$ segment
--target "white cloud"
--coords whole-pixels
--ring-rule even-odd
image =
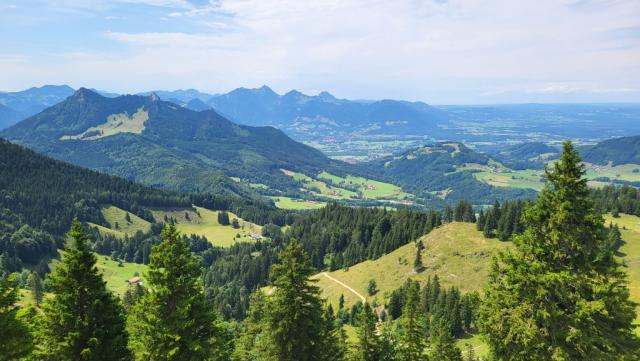
[[[389,97],[417,99],[441,103],[507,100],[526,101],[533,95],[547,96],[552,101],[557,94],[590,100],[595,95],[625,100],[640,96],[640,46],[637,32],[626,30],[640,28],[640,1],[594,1],[584,2],[548,0],[532,1],[491,0],[480,2],[468,0],[432,1],[408,0],[385,1],[345,0],[305,1],[283,0],[231,0],[194,3],[181,0],[117,0],[169,8],[163,20],[171,25],[170,31],[105,31],[106,37],[125,47],[118,53],[92,54],[90,59],[67,58],[60,66],[38,63],[52,73],[59,71],[77,81],[91,79],[99,88],[135,91],[140,89],[197,87],[212,92],[224,91],[239,86],[271,85],[282,92],[294,87],[302,90],[325,89],[344,97],[361,98]]]

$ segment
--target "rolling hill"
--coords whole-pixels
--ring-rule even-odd
[[[500,200],[532,197],[536,194],[532,190],[524,189],[513,189],[494,186],[476,179],[473,173],[494,168],[498,164],[487,155],[478,153],[461,143],[453,142],[439,142],[434,144],[415,148],[395,156],[386,157],[361,165],[374,174],[380,174],[384,179],[401,186],[406,192],[420,195],[431,194],[451,202],[465,199],[471,200],[476,204],[490,204],[496,199]]]
[[[610,163],[614,166],[624,164],[640,164],[640,136],[631,136],[629,137],[624,137],[609,139],[592,146],[586,146],[580,149],[580,153],[585,161],[600,165],[606,165]]]
[[[156,95],[107,98],[87,89],[81,89],[66,100],[2,132],[2,136],[55,158],[157,187],[183,191],[227,192],[246,196],[254,192],[242,182],[231,181],[228,177],[236,177],[250,182],[261,183],[277,189],[295,189],[295,182],[280,172],[281,168],[312,173],[341,166],[339,162],[330,160],[319,151],[292,140],[279,130],[271,127],[251,127],[234,124],[212,110],[196,112],[159,99]]]
[[[487,277],[492,252],[512,246],[510,242],[501,242],[496,239],[485,239],[481,232],[475,229],[475,224],[454,222],[442,226],[421,238],[425,247],[423,254],[424,271],[417,273],[413,271],[413,263],[416,250],[415,241],[407,244],[375,260],[369,260],[350,267],[346,270],[322,273],[315,277],[323,291],[323,296],[336,306],[341,293],[345,298],[345,304],[350,305],[360,300],[358,294],[372,300],[367,294],[368,281],[372,279],[376,281],[379,291],[374,297],[380,302],[394,290],[398,288],[409,278],[423,282],[437,274],[443,285],[459,287],[463,292],[481,290]],[[344,285],[351,287],[353,291],[348,289]]]
[[[492,254],[497,251],[512,247],[512,243],[485,238],[480,231],[477,231],[474,224],[454,222],[442,226],[421,238],[425,248],[421,257],[426,268],[420,273],[414,272],[412,264],[415,257],[416,247],[413,241],[375,260],[369,260],[350,267],[346,270],[320,273],[314,277],[322,290],[322,294],[332,305],[337,306],[340,295],[344,295],[346,305],[350,306],[364,297],[370,302],[376,299],[380,303],[394,290],[398,288],[408,279],[419,280],[422,284],[430,277],[438,276],[443,285],[459,287],[462,292],[479,291],[485,286]],[[629,278],[631,299],[638,304],[637,320],[640,325],[640,217],[631,215],[621,214],[619,218],[614,218],[609,215],[605,217],[606,224],[615,223],[620,226],[624,243],[620,250],[619,257],[625,261]],[[372,297],[367,295],[367,285],[372,278],[376,281],[379,292]]]

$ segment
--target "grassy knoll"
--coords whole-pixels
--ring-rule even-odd
[[[621,214],[619,218],[614,218],[610,216],[604,217],[607,223],[612,222],[618,224],[621,229],[622,237],[625,243],[620,250],[620,255],[624,257],[624,261],[628,267],[627,271],[629,278],[629,284],[631,299],[639,304],[637,308],[637,323],[640,324],[640,218],[636,216]],[[640,326],[636,330],[640,335]]]
[[[324,202],[310,201],[280,196],[275,196],[270,198],[272,198],[278,208],[286,209],[303,210],[318,209],[323,207],[327,204]]]
[[[373,297],[368,297],[369,301],[376,297],[380,302],[388,293],[401,286],[409,277],[425,283],[428,276],[438,275],[442,283],[447,286],[453,285],[458,287],[464,292],[482,289],[485,284],[491,255],[495,250],[509,247],[510,243],[484,238],[481,232],[477,231],[474,224],[466,223],[453,223],[442,226],[422,238],[425,248],[423,252],[423,262],[426,268],[418,274],[413,271],[413,261],[415,257],[415,243],[410,243],[376,260],[369,260],[353,266],[346,270],[340,270],[328,273],[333,277],[352,287],[362,294],[367,295],[367,286],[370,279],[375,279],[379,290],[378,294]],[[319,285],[322,289],[323,296],[333,304],[337,304],[340,294],[344,294],[346,305],[350,306],[359,299],[353,293],[319,274]]]
[[[148,266],[134,263],[122,262],[120,266],[117,261],[113,261],[110,257],[95,254],[98,258],[97,267],[102,274],[107,283],[107,287],[120,296],[123,296],[128,286],[127,280],[133,277],[137,272],[140,277],[142,277],[144,283],[144,271],[145,273]]]
[[[151,223],[133,214],[129,213],[130,222],[126,220],[126,216],[127,212],[119,208],[112,206],[106,206],[101,209],[103,215],[106,221],[111,225],[110,229],[118,231],[124,234],[132,235],[139,231],[146,232],[150,229]],[[115,226],[117,222],[118,227]]]
[[[144,273],[147,269],[147,265],[125,262],[114,261],[108,256],[97,254],[95,254],[97,259],[96,267],[103,276],[108,288],[120,296],[123,296],[128,286],[127,280],[133,277],[136,273],[144,279]],[[59,261],[53,259],[49,267],[53,270]]]
[[[177,229],[184,234],[194,234],[206,237],[214,245],[225,247],[241,241],[252,241],[250,234],[261,234],[262,227],[253,223],[244,220],[232,213],[228,212],[230,221],[237,217],[241,228],[236,229],[229,225],[222,225],[217,222],[218,211],[213,211],[199,207],[192,208],[168,209],[154,209],[152,212],[157,221],[162,221],[166,218],[175,220]]]

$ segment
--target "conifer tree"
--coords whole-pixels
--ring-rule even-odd
[[[423,270],[424,266],[423,267],[422,256],[422,251],[424,248],[424,246],[421,239],[416,242],[416,253],[413,265],[414,269],[415,272],[419,272]]]
[[[163,242],[153,247],[146,279],[148,291],[133,307],[128,322],[128,328],[131,335],[131,348],[137,360],[228,360],[231,352],[228,333],[205,299],[201,278],[202,269],[200,262],[191,252],[186,242],[180,237],[175,225],[169,224],[162,232]]]
[[[44,292],[42,282],[39,276],[36,272],[32,272],[29,277],[29,281],[28,281],[31,292],[32,297],[37,307],[41,307],[40,306],[42,302]]]
[[[402,333],[398,350],[398,356],[401,361],[416,361],[425,359],[423,355],[426,344],[425,340],[426,336],[424,314],[420,304],[420,286],[418,282],[412,281],[408,281],[406,289],[406,297],[400,320],[400,324],[402,328]]]
[[[460,350],[456,345],[454,339],[450,333],[444,319],[439,319],[431,325],[430,332],[429,343],[430,349],[428,354],[429,360],[448,361],[462,361],[462,355]]]
[[[55,267],[49,278],[50,284],[54,297],[46,299],[42,305],[42,315],[38,319],[36,331],[36,348],[34,352],[36,360],[129,360],[131,355],[127,347],[128,338],[125,328],[124,311],[117,298],[106,288],[106,284],[96,267],[97,259],[90,249],[88,237],[77,220],[73,220],[70,234],[71,241],[66,244],[62,259]]]
[[[377,318],[368,302],[365,302],[361,311],[358,315],[357,319],[358,329],[357,327],[358,341],[354,348],[352,353],[354,361],[379,361],[381,358],[381,346],[379,338],[376,332],[376,326]]]
[[[242,325],[242,330],[240,336],[235,345],[233,356],[233,360],[240,361],[258,361],[277,360],[277,356],[274,354],[275,350],[271,342],[271,337],[270,330],[267,323],[267,313],[270,308],[269,300],[260,289],[251,295],[250,305],[247,316]]]
[[[515,238],[516,251],[500,253],[493,263],[481,312],[482,327],[496,360],[638,360],[640,344],[634,332],[635,305],[631,302],[625,274],[606,241],[602,218],[596,214],[589,198],[584,168],[576,150],[570,142],[566,142],[559,161],[552,168],[546,170],[547,182],[535,203],[527,208],[524,215],[525,232]]]
[[[23,356],[27,355],[32,349],[32,336],[28,327],[24,320],[19,314],[19,308],[15,305],[18,300],[18,287],[13,285],[13,277],[4,278],[0,273],[0,361],[16,360]]]
[[[481,209],[478,217],[476,223],[476,228],[478,231],[482,231],[484,230],[485,222],[485,214],[483,209]]]
[[[280,262],[272,266],[271,274],[272,284],[275,288],[270,300],[270,309],[267,315],[267,326],[270,330],[275,355],[279,361],[302,361],[329,360],[333,358],[323,348],[328,342],[327,337],[325,317],[320,296],[320,290],[310,278],[316,272],[301,245],[293,239],[280,256]]]

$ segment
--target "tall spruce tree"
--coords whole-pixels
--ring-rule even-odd
[[[32,297],[37,307],[41,307],[40,306],[42,302],[44,293],[43,286],[41,280],[39,276],[36,272],[31,272],[28,282]]]
[[[74,220],[69,234],[71,239],[66,245],[61,260],[54,268],[49,278],[50,284],[54,297],[46,299],[42,305],[42,314],[36,325],[36,339],[35,360],[128,360],[132,357],[127,347],[128,338],[125,328],[125,317],[123,308],[116,297],[106,288],[106,284],[96,266],[97,258],[90,250],[88,237],[77,220]]]
[[[275,350],[271,342],[271,337],[270,330],[267,324],[267,313],[271,307],[268,298],[261,290],[258,290],[251,295],[250,306],[246,318],[242,324],[242,328],[240,336],[236,342],[232,360],[237,361],[266,361],[277,360],[277,356],[274,354]]]
[[[292,240],[285,250],[280,254],[280,262],[273,265],[270,276],[275,290],[270,300],[270,308],[267,314],[266,325],[269,329],[273,348],[278,361],[317,361],[334,360],[333,356],[325,348],[328,342],[337,342],[337,340],[327,340],[329,334],[326,330],[326,321],[319,289],[310,278],[316,271],[312,266],[308,256],[297,241]]]
[[[19,313],[19,307],[15,306],[18,299],[18,287],[13,285],[14,281],[13,277],[4,278],[4,275],[0,274],[0,361],[4,361],[15,360],[27,355],[32,350],[32,336],[25,320]]]
[[[426,345],[426,333],[425,326],[426,322],[423,310],[420,301],[420,284],[415,281],[407,281],[406,290],[405,302],[400,320],[400,324],[402,328],[402,333],[400,337],[398,351],[399,360],[404,361],[417,361],[425,359],[424,352]]]
[[[494,357],[499,360],[638,360],[640,345],[632,325],[635,315],[634,305],[629,299],[626,275],[606,241],[602,218],[596,214],[590,201],[583,167],[577,152],[570,142],[566,142],[560,160],[546,173],[548,181],[535,203],[527,208],[524,214],[525,233],[514,237],[515,251],[500,253],[492,265],[484,302],[481,308],[482,330],[486,335]]]
[[[137,360],[194,360],[226,360],[230,358],[231,348],[228,334],[209,304],[205,299],[201,278],[202,269],[199,259],[193,256],[186,242],[180,237],[175,225],[169,224],[162,232],[163,242],[153,247],[146,279],[148,291],[132,308],[128,323],[128,328],[131,335],[131,348]]]
[[[449,328],[444,319],[440,318],[435,320],[432,324],[430,328],[429,344],[430,348],[428,353],[429,357],[429,360],[446,361],[462,361],[462,354],[460,350],[455,344],[455,340],[449,331]]]
[[[377,361],[381,360],[382,352],[380,340],[376,330],[376,326],[377,318],[373,310],[368,302],[365,302],[362,309],[357,318],[357,326],[358,342],[354,345],[352,353],[353,361]]]

